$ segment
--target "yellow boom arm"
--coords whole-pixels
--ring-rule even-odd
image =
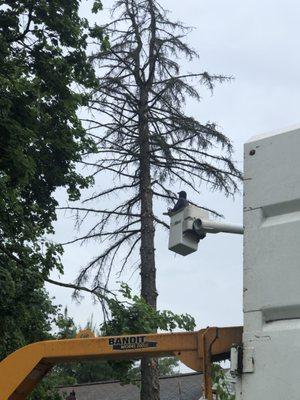
[[[210,364],[211,360],[220,360],[228,358],[232,344],[240,344],[242,340],[242,327],[232,327],[230,328],[209,328],[195,332],[140,335],[109,337],[84,338],[61,340],[45,341],[31,344],[20,349],[10,355],[0,363],[0,400],[24,400],[55,364],[79,360],[100,359],[114,360],[127,359],[137,359],[147,356],[153,357],[176,356],[186,365],[195,371],[204,372],[205,376],[204,380],[206,397],[208,399],[212,398],[211,389],[211,373]]]

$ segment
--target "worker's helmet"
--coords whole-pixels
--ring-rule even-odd
[[[187,193],[184,191],[180,191],[179,193],[178,191],[179,198],[183,198],[186,199],[187,197]]]

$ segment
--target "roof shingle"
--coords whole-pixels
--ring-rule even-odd
[[[77,400],[139,400],[139,388],[134,385],[122,385],[118,382],[101,382],[97,383],[71,386],[60,388],[60,392],[68,394],[74,389]],[[194,373],[186,374],[160,378],[161,400],[199,400],[201,396],[202,378],[202,374]]]

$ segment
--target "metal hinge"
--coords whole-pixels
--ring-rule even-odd
[[[231,358],[230,356],[231,361],[230,372],[233,377],[236,377],[244,373],[253,373],[254,371],[254,348],[252,347],[244,347],[241,345],[234,345],[231,349]]]

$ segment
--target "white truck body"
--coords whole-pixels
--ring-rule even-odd
[[[296,127],[291,130],[253,137],[245,146],[244,224],[245,228],[244,241],[244,301],[243,374],[237,379],[237,400],[300,400],[300,394],[300,127]]]

